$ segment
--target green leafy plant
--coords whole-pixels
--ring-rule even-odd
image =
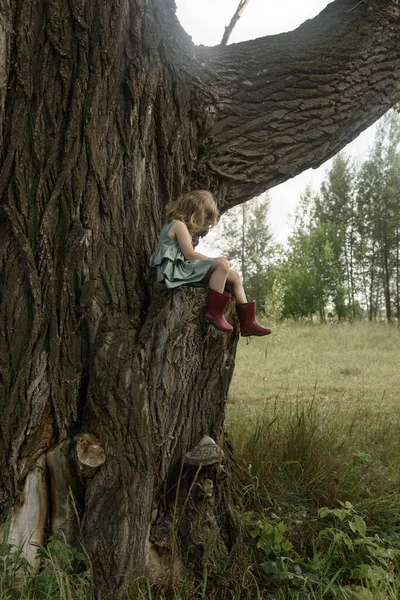
[[[258,520],[255,529],[251,533],[252,538],[258,538],[257,545],[258,548],[262,548],[267,556],[273,554],[277,555],[282,554],[286,557],[293,549],[293,545],[284,535],[286,531],[286,525],[282,522],[277,523],[277,525],[274,525],[267,520],[269,519]]]
[[[399,569],[400,565],[400,540],[394,536],[385,536],[381,534],[368,535],[367,525],[363,517],[357,513],[351,502],[340,503],[340,508],[331,508],[323,507],[318,511],[321,519],[329,519],[333,523],[328,527],[324,528],[320,531],[316,540],[317,547],[327,555],[331,571],[341,572],[338,579],[344,582],[354,582],[355,586],[359,588],[357,593],[364,588],[376,594],[373,598],[378,598],[383,591],[396,589],[400,581]],[[347,597],[356,597],[354,588],[346,586],[351,595]],[[363,598],[368,596],[359,595]]]

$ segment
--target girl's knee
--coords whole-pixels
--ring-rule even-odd
[[[216,269],[224,270],[227,274],[229,272],[230,268],[229,262],[226,258],[220,257],[221,258],[216,258],[214,262],[215,268]]]
[[[236,271],[231,269],[229,272],[228,277],[229,281],[234,284],[239,283],[241,282],[241,278],[239,273]]]

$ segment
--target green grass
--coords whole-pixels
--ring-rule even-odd
[[[0,600],[10,600],[14,599],[27,600],[88,600],[93,597],[92,573],[86,555],[50,537],[45,547],[38,547],[38,553],[41,559],[41,567],[38,572],[30,566],[20,551],[5,543],[0,544]]]

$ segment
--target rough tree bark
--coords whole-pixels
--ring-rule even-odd
[[[40,543],[57,504],[63,512],[56,523],[69,522],[68,499],[60,500],[49,487],[48,468],[54,481],[71,481],[63,487],[79,496],[74,508],[80,515],[82,541],[92,558],[98,590],[112,590],[116,598],[134,573],[144,573],[147,558],[156,553],[150,542],[168,521],[172,505],[180,499],[177,484],[184,454],[206,434],[221,444],[226,397],[233,368],[237,334],[226,336],[207,327],[201,318],[206,292],[183,288],[171,293],[150,286],[148,265],[162,221],[165,203],[185,189],[208,188],[215,194],[222,212],[328,158],[396,103],[400,94],[400,9],[389,0],[374,0],[372,12],[363,1],[336,0],[320,15],[293,32],[225,47],[196,48],[177,22],[173,0],[0,0],[0,262],[1,266],[0,313],[0,523],[8,523],[10,540],[20,542],[32,535]],[[81,474],[74,439],[87,432],[106,461]],[[229,551],[229,523],[226,507],[214,516],[225,548]],[[210,474],[203,486],[208,491],[216,482]]]

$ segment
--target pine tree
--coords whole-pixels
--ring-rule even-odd
[[[320,198],[316,205],[315,219],[317,223],[329,223],[336,229],[337,237],[332,246],[338,268],[338,285],[346,295],[349,315],[354,319],[356,315],[356,306],[355,299],[357,291],[356,287],[355,260],[356,243],[355,226],[354,172],[353,166],[349,158],[340,152],[334,159],[332,167],[328,174],[326,181],[321,186]]]
[[[360,239],[360,251],[358,257],[363,275],[364,287],[368,286],[368,293],[364,294],[367,300],[369,319],[376,318],[383,298],[387,321],[392,321],[394,293],[396,315],[399,311],[398,274],[400,207],[398,201],[400,186],[399,164],[400,120],[396,112],[392,111],[383,119],[378,128],[373,147],[368,158],[363,164],[358,175],[357,190],[357,211],[359,215],[357,226]]]

